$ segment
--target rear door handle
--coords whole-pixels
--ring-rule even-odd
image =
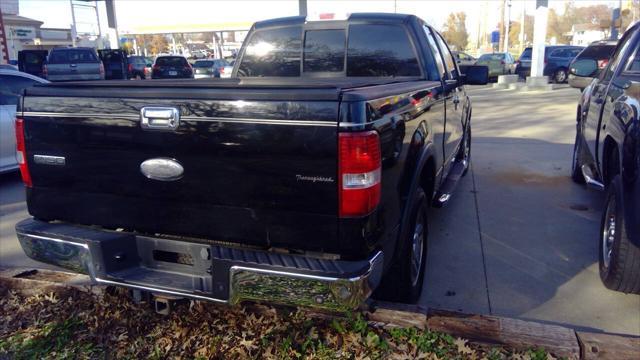
[[[179,127],[180,119],[180,113],[177,107],[155,107],[151,106],[149,107],[143,107],[140,112],[141,116],[141,126],[143,129],[154,130],[175,130]]]

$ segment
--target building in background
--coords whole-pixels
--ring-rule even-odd
[[[593,42],[605,39],[608,37],[608,33],[605,28],[598,24],[590,23],[585,23],[581,24],[577,24],[573,25],[571,32],[567,36],[571,37],[570,45],[581,46],[587,46]]]

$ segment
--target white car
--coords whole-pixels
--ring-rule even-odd
[[[16,108],[20,97],[24,89],[39,83],[48,83],[48,81],[33,75],[15,70],[0,69],[0,174],[18,169],[18,165],[16,157],[15,123],[16,113]]]

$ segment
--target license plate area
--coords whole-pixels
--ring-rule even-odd
[[[175,76],[177,75],[177,71],[169,71],[169,75],[171,76]]]

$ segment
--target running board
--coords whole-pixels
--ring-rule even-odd
[[[589,165],[582,165],[581,167],[581,171],[587,185],[592,188],[599,191],[603,191],[606,189],[605,188],[604,184],[596,180],[594,175]]]
[[[456,161],[452,163],[452,166],[445,180],[436,194],[433,201],[433,207],[440,208],[444,207],[452,197],[452,194],[458,183],[458,182],[462,177],[468,165],[465,161]]]

